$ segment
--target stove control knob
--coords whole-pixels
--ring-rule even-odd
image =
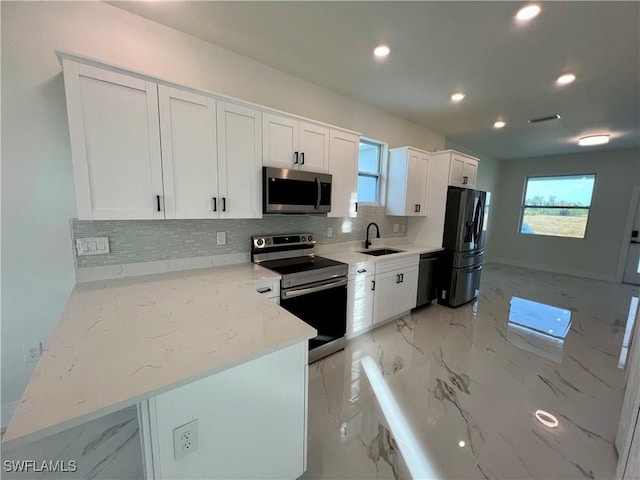
[[[310,234],[307,238],[307,239],[310,243],[313,239],[313,238]]]
[[[260,247],[264,244],[264,240],[260,238],[261,239],[257,239],[256,242],[257,246]]]
[[[304,242],[306,241],[306,237],[305,236],[301,236],[301,241]]]
[[[269,245],[271,244],[271,239],[266,239],[266,244]]]

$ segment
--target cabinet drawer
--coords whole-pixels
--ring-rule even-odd
[[[376,274],[389,272],[394,270],[407,269],[413,267],[417,267],[419,263],[419,254],[408,256],[401,259],[391,260],[378,260],[376,263]]]
[[[268,298],[275,298],[280,296],[280,280],[261,280],[259,281],[251,282],[251,286],[259,293],[264,296]]]
[[[365,261],[363,262],[359,262],[354,264],[350,264],[348,273],[349,277],[355,276],[375,274],[376,269],[376,265],[375,261]]]

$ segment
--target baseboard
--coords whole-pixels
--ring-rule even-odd
[[[4,403],[1,406],[1,429],[4,430],[7,426],[12,417],[15,410],[19,402],[17,399],[16,401]]]
[[[530,269],[579,277],[616,283],[620,283],[615,274],[608,275],[585,271],[561,268],[535,263],[516,261],[509,259],[492,257],[490,261],[484,264],[500,264]]]

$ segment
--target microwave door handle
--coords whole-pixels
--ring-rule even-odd
[[[316,176],[315,180],[317,187],[317,198],[315,208],[316,210],[319,209],[320,204],[321,200],[321,184],[318,178]]]

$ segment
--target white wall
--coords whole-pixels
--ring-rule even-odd
[[[640,149],[628,149],[516,160],[505,160],[500,162],[498,186],[493,207],[493,219],[491,238],[493,255],[491,261],[612,281],[618,280],[618,266],[623,244],[626,252],[624,235],[633,186],[640,183]],[[595,173],[596,179],[585,239],[518,234],[522,197],[527,176],[572,174]]]
[[[62,74],[53,50],[67,50],[199,88],[207,89],[358,131],[367,136],[389,142],[390,146],[412,145],[427,150],[442,149],[444,137],[412,123],[337,94],[186,34],[173,30],[101,2],[1,2],[2,26],[2,299],[2,401],[5,405],[20,398],[34,365],[22,363],[22,345],[36,341],[47,341],[74,284],[74,272],[68,219],[76,214]]]

